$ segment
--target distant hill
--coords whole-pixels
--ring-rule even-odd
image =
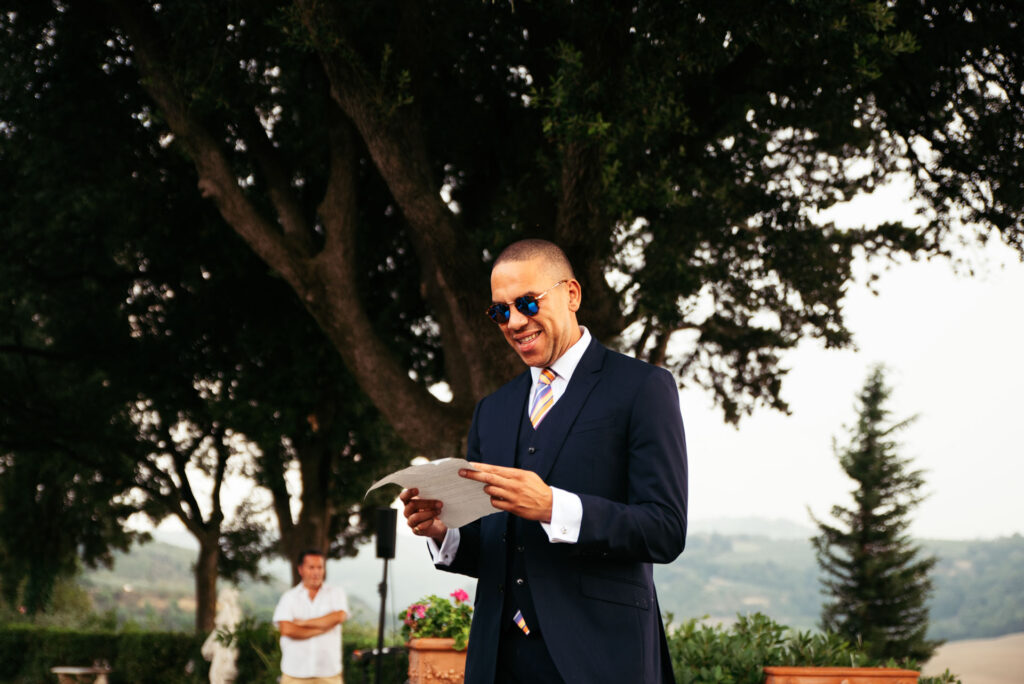
[[[712,620],[728,622],[739,613],[763,612],[785,625],[811,630],[817,623],[821,602],[819,575],[809,540],[814,530],[783,521],[760,521],[760,525],[721,521],[695,525],[683,555],[670,565],[654,566],[661,608],[678,619],[707,616]],[[924,541],[925,550],[940,559],[933,574],[935,592],[931,602],[932,637],[947,639],[983,638],[1024,631],[1024,540],[1017,535],[1007,538],[977,541]],[[98,609],[113,609],[143,625],[191,628],[194,608],[191,568],[196,551],[155,541],[118,556],[113,570],[89,571],[82,578]],[[389,592],[386,610],[390,629],[399,627],[394,614],[425,594],[447,595],[461,587],[473,595],[475,580],[436,570],[431,563],[423,540],[399,533],[396,558],[389,562]],[[373,544],[364,547],[357,557],[328,563],[328,582],[342,585],[349,595],[355,619],[375,626],[380,604],[378,589],[382,578],[383,561],[375,557]],[[290,583],[290,565],[279,559],[268,562],[263,570],[274,579],[269,583],[246,583],[240,586],[245,613],[269,620],[277,599]],[[757,529],[758,535],[700,531],[736,529]]]
[[[816,534],[816,530],[811,526],[779,518],[730,517],[728,518],[718,518],[698,519],[689,522],[688,529],[689,534],[702,534],[706,535],[715,534],[731,536],[759,536],[780,539],[793,539],[806,540]]]

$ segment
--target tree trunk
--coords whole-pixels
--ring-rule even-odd
[[[200,547],[195,570],[196,596],[196,631],[202,633],[209,633],[214,629],[216,613],[218,564],[220,551],[218,540],[219,533],[213,533],[199,537]]]
[[[335,513],[329,493],[332,453],[315,442],[311,444],[296,444],[302,481],[301,506],[296,521],[291,518],[289,496],[286,488],[279,488],[273,491],[275,498],[284,497],[281,501],[275,500],[274,508],[278,515],[281,551],[290,562],[293,586],[300,581],[295,563],[300,552],[307,549],[317,549],[327,555],[331,542],[331,520]],[[286,512],[288,519],[281,519]]]

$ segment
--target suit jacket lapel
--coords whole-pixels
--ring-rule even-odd
[[[607,350],[593,339],[576,368],[564,394],[550,410],[548,415],[541,424],[544,428],[538,436],[540,440],[539,457],[528,468],[537,473],[542,479],[546,479],[556,461],[568,434],[587,398],[598,382],[605,355]]]
[[[509,467],[515,467],[515,452],[518,441],[518,434],[532,382],[530,373],[526,372],[514,379],[507,387],[507,391],[502,393],[503,404],[499,407],[497,415],[509,417],[496,425],[485,425],[484,429],[493,430],[496,434],[495,443],[498,445],[494,452],[494,465]]]

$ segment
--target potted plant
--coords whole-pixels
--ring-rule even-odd
[[[402,634],[407,642],[409,650],[409,684],[460,683],[464,681],[465,661],[473,608],[468,602],[468,594],[460,589],[450,594],[450,600],[436,595],[430,595],[409,606],[399,617],[403,620]]]

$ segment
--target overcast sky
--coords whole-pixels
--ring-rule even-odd
[[[853,482],[841,471],[832,450],[832,437],[844,439],[855,418],[854,401],[873,363],[884,363],[893,392],[889,406],[897,419],[918,415],[918,420],[901,433],[902,455],[914,458],[914,465],[925,470],[928,498],[913,514],[912,534],[926,538],[989,538],[1024,532],[1024,345],[1024,268],[1010,248],[997,244],[971,251],[976,275],[956,275],[948,261],[902,264],[883,274],[875,286],[880,296],[873,296],[863,284],[864,266],[859,264],[860,280],[850,289],[844,308],[847,322],[856,339],[857,351],[825,351],[816,343],[806,343],[784,358],[791,371],[783,383],[783,395],[792,409],[789,417],[765,409],[742,421],[738,429],[725,425],[704,391],[681,392],[691,471],[690,518],[697,521],[720,517],[759,516],[786,519],[809,525],[808,505],[818,517],[827,516],[833,504],[849,505]],[[901,204],[899,188],[845,207],[832,217],[840,224],[870,220],[870,214],[893,216],[893,206]]]

